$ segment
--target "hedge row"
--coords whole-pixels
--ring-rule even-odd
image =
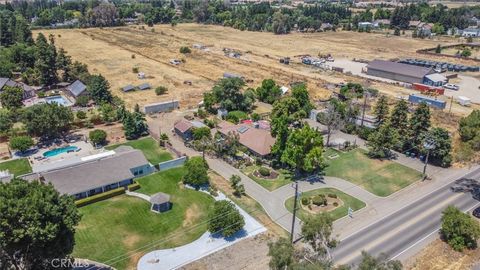
[[[135,183],[128,185],[128,191],[134,191],[139,189],[140,187],[140,186],[137,182],[133,182]]]
[[[125,189],[122,187],[118,187],[120,188],[115,189],[85,198],[75,201],[75,203],[77,207],[81,207],[89,204],[104,200],[115,196],[120,195],[125,193]]]

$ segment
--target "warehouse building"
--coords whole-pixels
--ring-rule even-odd
[[[425,77],[430,74],[433,74],[434,72],[433,68],[429,67],[423,67],[417,66],[394,62],[381,60],[373,60],[368,64],[366,73],[369,75],[407,83],[424,83]]]

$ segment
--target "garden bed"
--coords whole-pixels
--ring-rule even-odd
[[[262,175],[259,170],[255,170],[253,173],[253,174],[255,177],[267,180],[274,180],[278,178],[279,174],[279,173],[271,169],[268,175]]]
[[[274,177],[264,178],[266,177],[261,175],[258,171],[261,166],[253,165],[245,168],[241,169],[242,172],[267,190],[272,191],[280,187],[292,182],[292,178],[291,173],[287,170],[279,169],[281,170],[274,171],[270,168],[269,168],[271,172],[275,172],[277,175],[273,178]]]

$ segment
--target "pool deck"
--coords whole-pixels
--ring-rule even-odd
[[[44,153],[50,150],[67,146],[66,144],[61,146],[52,146],[54,147],[40,149],[38,152],[28,158],[32,166],[32,171],[37,172],[49,170],[56,168],[65,166],[70,164],[74,164],[80,162],[81,158],[87,156],[99,153],[103,149],[96,149],[89,143],[82,141],[78,141],[73,143],[70,143],[67,145],[79,147],[81,149],[77,152],[72,152],[68,153],[66,152],[50,157],[40,160],[36,160],[35,157],[43,157]]]

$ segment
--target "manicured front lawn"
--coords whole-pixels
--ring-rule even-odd
[[[337,194],[338,198],[342,200],[344,204],[328,212],[333,218],[335,220],[336,220],[345,216],[348,214],[348,207],[352,208],[355,211],[360,209],[366,206],[364,202],[349,195],[339,190],[332,188],[322,188],[302,193],[300,196],[297,206],[298,211],[297,212],[300,219],[305,220],[309,216],[314,214],[306,211],[302,208],[301,203],[301,198],[306,197],[312,197],[316,195],[322,194],[326,195],[331,194]],[[290,197],[292,198],[287,199],[285,203],[286,208],[293,213],[294,197]]]
[[[282,169],[278,170],[274,170],[279,174],[277,178],[275,179],[265,179],[257,177],[253,174],[256,170],[258,170],[260,166],[253,165],[245,168],[241,170],[243,173],[259,184],[266,189],[270,191],[274,190],[280,187],[289,183],[291,183],[291,173],[287,170]]]
[[[112,145],[105,147],[108,150],[113,150],[118,147],[122,145],[127,145],[142,151],[147,159],[151,164],[156,165],[161,162],[167,161],[172,159],[172,155],[167,151],[163,148],[159,146],[157,141],[150,137],[137,140],[129,141],[125,143],[121,144]]]
[[[30,165],[27,159],[23,158],[19,159],[16,159],[3,162],[0,163],[0,170],[2,171],[7,170],[11,173],[12,173],[16,176],[17,176],[32,172],[32,170]]]
[[[118,269],[135,269],[138,259],[144,254],[153,250],[176,247],[192,242],[203,234],[207,229],[207,217],[209,208],[213,205],[213,198],[202,192],[183,188],[180,183],[184,168],[177,168],[150,175],[137,181],[143,186],[139,191],[150,194],[160,191],[171,195],[172,209],[166,212],[159,214],[150,211],[150,203],[139,198],[123,195],[89,205],[79,209],[83,216],[76,233],[76,244],[74,252],[75,257],[90,259],[108,264]],[[142,249],[137,253],[129,253],[153,242],[157,243],[148,248]],[[112,259],[118,256],[125,256],[126,252],[131,256],[119,261]]]
[[[324,155],[329,166],[325,170],[325,175],[330,176],[338,177],[361,186],[370,192],[379,196],[387,196],[421,179],[421,173],[417,171],[400,164],[393,161],[385,160],[372,159],[367,156],[365,150],[361,149],[356,149],[345,153],[328,148]],[[339,157],[332,159],[327,158],[332,155],[338,155]]]

